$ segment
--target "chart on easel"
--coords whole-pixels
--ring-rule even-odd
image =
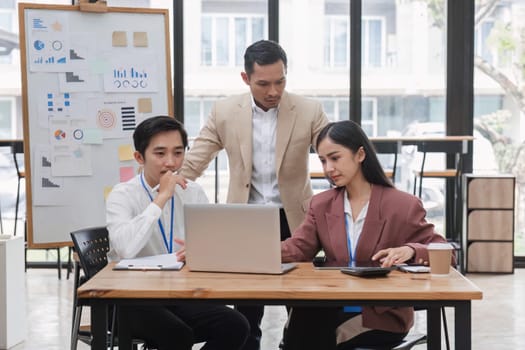
[[[19,9],[24,79],[24,128],[29,136],[27,144],[31,151],[26,155],[30,160],[27,169],[31,195],[28,199],[28,235],[35,244],[70,241],[68,232],[84,227],[105,224],[104,200],[112,186],[136,173],[137,167],[133,157],[132,133],[141,121],[154,115],[172,113],[171,73],[169,55],[168,10],[109,8],[104,13],[82,12],[79,6],[26,4],[20,4]],[[66,223],[61,222],[64,217],[72,218]]]

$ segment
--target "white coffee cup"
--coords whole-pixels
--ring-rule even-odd
[[[427,247],[428,252],[429,256],[430,271],[431,275],[436,276],[447,276],[450,271],[451,260],[453,247],[448,243],[430,243]]]

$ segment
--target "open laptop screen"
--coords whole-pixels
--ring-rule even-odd
[[[282,273],[281,264],[280,235],[279,208],[275,206],[250,204],[185,204],[184,209],[186,244],[186,262],[189,269],[197,271],[236,272],[249,273],[268,273],[275,274]]]

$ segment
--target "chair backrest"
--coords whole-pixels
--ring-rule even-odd
[[[395,183],[395,178],[397,167],[397,162],[398,158],[399,148],[398,142],[393,142],[391,141],[387,142],[383,142],[377,141],[372,143],[380,161],[384,162],[386,160],[382,159],[381,155],[389,155],[388,159],[393,159],[393,163],[391,168],[382,164],[384,168],[389,168],[384,170],[386,172],[391,172],[390,176],[391,180]]]
[[[15,141],[11,141],[11,150],[14,162],[18,177],[24,177],[25,172],[24,171],[24,164],[19,162],[17,155],[24,154],[24,146],[23,141],[19,140]]]
[[[455,141],[453,142],[449,142],[438,140],[424,140],[416,143],[417,148],[418,152],[423,153],[423,161],[421,165],[421,172],[425,171],[424,170],[425,163],[425,158],[428,153],[455,154],[460,156],[456,161],[458,163],[461,157],[464,152],[464,147],[463,142],[459,142]],[[457,170],[457,163],[456,168]]]
[[[107,253],[109,250],[109,239],[106,227],[95,227],[78,230],[70,233],[77,254],[86,279],[88,280],[92,277],[99,271],[106,266],[108,262],[107,257]]]

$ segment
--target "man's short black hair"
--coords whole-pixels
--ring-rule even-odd
[[[261,66],[275,63],[282,60],[286,70],[287,66],[287,57],[285,52],[282,48],[277,42],[269,40],[261,40],[254,43],[247,48],[244,55],[244,69],[249,77],[254,71],[254,64],[256,63]]]
[[[138,151],[144,158],[145,154],[145,151],[153,137],[160,133],[168,131],[179,131],[181,136],[184,148],[188,147],[188,140],[187,133],[182,124],[172,117],[166,116],[155,116],[142,121],[136,128],[133,134],[134,146],[136,151]]]

